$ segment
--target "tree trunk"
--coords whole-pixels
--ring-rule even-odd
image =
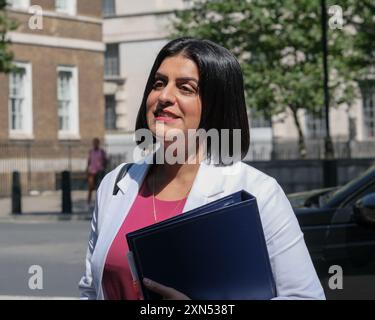
[[[292,112],[295,124],[297,128],[298,134],[298,148],[300,156],[303,159],[305,159],[307,155],[307,153],[304,135],[302,131],[300,121],[297,116],[298,108],[296,108],[290,107],[290,108]]]

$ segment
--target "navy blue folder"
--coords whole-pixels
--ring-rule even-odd
[[[163,221],[127,234],[126,237],[137,274],[140,280],[146,277],[178,290],[195,300],[267,300],[276,296],[276,288],[272,272],[257,204],[255,197],[245,191],[240,191],[172,218]],[[145,300],[156,300],[162,297],[148,290],[141,283],[141,287]]]

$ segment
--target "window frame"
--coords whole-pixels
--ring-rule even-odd
[[[28,62],[24,62],[16,61],[12,63],[17,67],[25,69],[24,80],[24,89],[23,87],[24,95],[24,101],[21,108],[22,120],[22,127],[19,129],[12,129],[12,116],[13,118],[12,105],[11,84],[13,72],[10,73],[8,79],[8,107],[9,139],[33,139],[33,96],[32,92],[33,88],[32,77],[32,65]]]
[[[120,58],[120,44],[118,43],[107,43],[106,46],[105,56],[104,67],[104,72],[105,78],[114,78],[119,77],[121,73]],[[109,68],[107,67],[109,63],[110,62],[108,62],[110,58],[114,60],[114,58],[113,57],[109,57],[108,58],[107,53],[111,51],[108,50],[109,47],[114,47],[118,50],[116,50],[117,56],[117,63],[116,68],[113,68],[112,67],[113,63],[111,64],[111,68]],[[112,73],[108,73],[106,72],[110,69],[112,71],[115,69],[116,69],[116,72],[115,73],[111,72]]]
[[[116,15],[116,0],[110,0],[113,1],[113,6],[110,8],[112,9],[108,14],[105,10],[106,6],[105,7],[106,0],[102,0],[102,17],[112,17]]]
[[[80,139],[79,130],[79,83],[78,68],[75,66],[67,66],[59,65],[57,68],[56,95],[57,110],[58,128],[58,138],[63,140],[66,139]],[[59,120],[59,90],[60,72],[69,72],[72,74],[70,87],[71,99],[71,103],[69,113],[69,117],[70,125],[68,130],[60,130]]]
[[[30,0],[21,0],[21,4],[15,4],[11,1],[13,0],[8,0],[7,6],[10,8],[15,9],[28,10],[30,6]]]
[[[55,11],[59,13],[70,15],[76,15],[77,13],[77,1],[75,0],[65,0],[67,5],[69,6],[65,9],[58,8],[57,4],[58,4],[59,1],[63,1],[61,0],[55,0],[54,4],[55,6]],[[70,7],[69,5],[70,3]]]
[[[325,114],[323,110],[321,111],[321,115],[315,114],[306,110],[305,111],[305,116],[304,116],[306,132],[306,137],[310,139],[316,140],[320,140],[324,138],[326,135]],[[312,130],[311,126],[313,125],[311,124],[317,125],[320,127],[318,133],[316,129]]]
[[[116,104],[116,98],[114,94],[109,94],[111,95],[105,95],[105,129],[109,131],[112,130],[117,130],[117,123]],[[110,118],[110,116],[108,112],[109,109],[113,109],[109,112],[112,112],[114,115],[114,117]],[[113,126],[107,124],[113,124],[111,123],[115,124]]]
[[[272,128],[272,120],[271,118],[269,119],[266,118],[265,115],[258,111],[252,109],[248,109],[247,112],[249,124],[251,129],[270,128]]]
[[[362,113],[363,119],[362,123],[363,127],[363,135],[365,140],[375,140],[375,81],[367,81],[366,83],[362,83],[361,87],[362,99]],[[372,111],[366,103],[370,100],[372,101]],[[367,124],[372,123],[372,128]],[[372,135],[369,134],[372,129]],[[370,99],[369,99],[368,95],[370,94]],[[369,115],[372,114],[372,117]]]

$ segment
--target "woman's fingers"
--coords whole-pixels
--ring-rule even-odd
[[[180,292],[170,287],[168,287],[157,282],[146,278],[144,278],[143,281],[144,285],[150,290],[160,295],[166,300],[190,300],[187,296]]]

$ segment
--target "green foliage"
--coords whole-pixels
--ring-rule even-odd
[[[324,104],[323,83],[321,13],[320,0],[218,0],[214,1],[194,0],[191,9],[177,12],[174,27],[175,32],[172,37],[187,36],[209,39],[222,45],[232,51],[240,61],[244,76],[247,106],[268,117],[282,113],[288,108],[295,114],[301,109],[320,115]],[[375,39],[373,0],[358,1],[350,0],[328,1],[327,8],[333,4],[342,6],[344,10],[344,29],[328,29],[330,81],[330,89],[331,107],[346,103],[351,104],[356,97],[356,83],[360,70],[364,70],[375,58],[373,43]],[[356,28],[356,34],[347,29],[345,24],[353,23],[353,15],[360,14],[367,9],[364,19]]]
[[[13,57],[13,53],[9,50],[9,46],[10,42],[6,37],[7,32],[11,31],[16,29],[18,25],[16,21],[9,19],[5,10],[5,7],[8,1],[4,0],[0,0],[0,72],[5,72],[5,73],[9,72],[14,69],[12,63]]]

